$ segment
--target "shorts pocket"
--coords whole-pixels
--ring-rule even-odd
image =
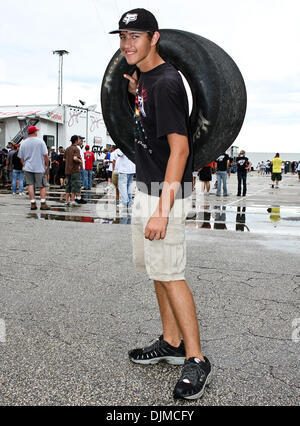
[[[181,276],[183,280],[186,261],[185,227],[181,225],[168,225],[166,236],[164,240],[154,240],[152,241],[146,240],[146,264],[149,275],[152,279],[164,281],[169,281],[178,280]]]

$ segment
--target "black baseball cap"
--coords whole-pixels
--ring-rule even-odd
[[[133,31],[150,32],[159,31],[158,23],[155,17],[152,13],[145,9],[141,8],[137,8],[124,13],[121,18],[119,22],[119,29],[110,32],[109,34],[119,33],[123,31]]]

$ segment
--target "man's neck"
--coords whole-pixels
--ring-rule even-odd
[[[140,70],[142,72],[146,72],[150,71],[160,65],[166,62],[157,54],[159,53],[154,53],[156,54],[150,55],[141,62],[142,63],[137,64],[137,66]]]

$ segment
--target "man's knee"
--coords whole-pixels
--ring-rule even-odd
[[[172,288],[173,290],[173,288],[183,284],[185,281],[184,280],[170,281],[159,281],[155,280],[154,283],[161,286],[167,291]]]

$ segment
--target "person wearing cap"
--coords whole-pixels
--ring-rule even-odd
[[[24,175],[22,162],[18,156],[19,149],[19,145],[15,145],[14,150],[15,148],[14,156],[13,154],[12,161],[13,168],[12,177],[12,195],[16,195],[17,191],[17,181],[19,181],[19,185],[18,188],[20,197],[24,195],[23,191]]]
[[[154,282],[162,323],[163,333],[155,343],[147,347],[129,351],[129,360],[139,364],[154,364],[163,360],[171,364],[183,364],[183,371],[173,391],[174,398],[195,399],[201,397],[211,377],[211,366],[209,360],[203,356],[200,343],[199,328],[194,299],[185,279],[186,250],[185,237],[185,219],[191,205],[192,183],[192,145],[189,135],[189,113],[187,96],[181,76],[173,66],[165,62],[159,54],[158,47],[160,35],[157,21],[152,13],[144,9],[133,9],[123,14],[119,22],[119,28],[110,33],[118,33],[120,38],[120,48],[129,65],[136,65],[140,72],[139,79],[136,71],[131,75],[123,75],[129,81],[128,91],[135,96],[134,130],[135,138],[135,156],[137,188],[132,212],[133,256],[136,268],[140,271],[145,271]]]
[[[80,193],[81,181],[80,170],[82,161],[81,158],[80,151],[78,146],[80,142],[79,138],[76,134],[71,137],[71,143],[72,145],[67,148],[64,154],[65,164],[66,182],[66,186],[65,190],[66,194],[66,205],[70,205],[70,199],[71,201],[71,206],[75,207],[76,205],[75,198],[76,194]]]
[[[84,186],[85,172],[84,167],[85,169],[84,150],[84,146],[83,148],[84,140],[85,138],[82,136],[78,136],[78,139],[77,146],[80,152],[81,158],[80,172],[81,180],[81,184],[80,189],[78,193],[76,193],[75,200],[76,203],[81,204],[86,204],[87,202],[81,195],[81,190]]]
[[[46,191],[47,183],[45,175],[45,171],[49,165],[49,160],[47,147],[44,141],[37,137],[38,129],[34,126],[30,126],[28,129],[28,138],[24,140],[21,144],[18,155],[24,167],[24,175],[28,188],[28,192],[31,202],[31,210],[37,210],[37,206],[35,198],[35,188],[39,189],[41,202],[40,209],[43,210],[47,210],[51,208],[46,203]]]
[[[59,164],[58,161],[58,155],[56,152],[56,147],[54,146],[51,147],[50,160],[50,174],[49,172],[50,181],[49,183],[54,185],[56,184],[56,180],[58,169]]]
[[[84,171],[84,189],[87,190],[91,190],[92,186],[93,163],[95,162],[95,158],[94,154],[90,150],[89,144],[88,146],[87,144],[85,148],[84,159],[85,164]]]
[[[7,174],[9,179],[9,183],[12,183],[13,166],[12,161],[13,155],[14,155],[16,151],[14,142],[10,142],[9,145],[9,149],[8,154],[6,160],[6,166]]]

